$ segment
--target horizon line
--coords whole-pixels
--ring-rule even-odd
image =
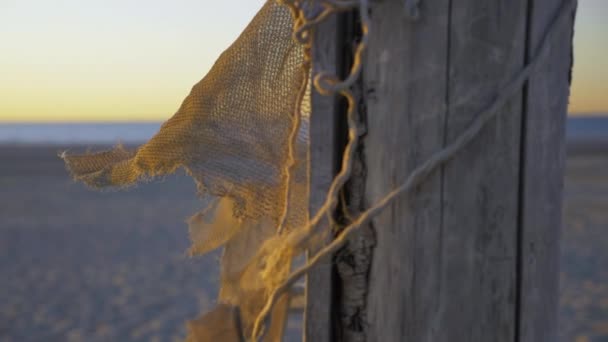
[[[164,119],[157,120],[153,119],[144,119],[126,120],[122,119],[114,120],[100,120],[96,119],[86,120],[69,120],[65,119],[49,120],[32,120],[28,119],[24,120],[6,120],[0,119],[0,125],[23,124],[67,124],[65,125],[74,124],[161,124],[168,120]],[[588,118],[597,117],[608,117],[608,111],[593,111],[591,112],[569,112],[568,117]]]

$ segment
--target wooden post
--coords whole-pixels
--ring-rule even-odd
[[[565,129],[572,61],[572,37],[575,12],[560,27],[557,37],[552,41],[551,57],[546,60],[539,72],[532,76],[527,86],[524,102],[524,119],[522,123],[521,174],[520,204],[519,277],[519,342],[532,342],[557,341],[557,313],[558,307],[560,235],[562,220],[562,194],[565,158]],[[528,39],[527,43],[528,51],[526,58],[530,58],[530,53],[537,49],[549,23],[559,10],[561,1],[536,0],[529,7]]]
[[[332,181],[337,172],[336,167],[341,156],[337,148],[337,130],[338,102],[335,96],[324,96],[318,93],[313,87],[311,94],[311,102],[309,164],[310,203],[309,212],[311,217],[322,206]],[[304,321],[304,340],[310,342],[327,342],[332,341],[332,301],[333,293],[331,260],[326,260],[306,276],[306,307]],[[339,70],[339,44],[340,39],[338,25],[339,20],[336,16],[332,16],[317,27],[314,33],[315,37],[315,44],[312,51],[313,57],[313,73],[324,71],[337,74]],[[312,250],[307,253],[312,256],[318,250]]]
[[[476,139],[408,196],[402,196],[374,220],[376,243],[369,280],[364,326],[367,341],[440,341],[552,342],[557,340],[558,258],[564,152],[564,124],[566,115],[571,57],[573,13],[561,25],[543,65],[523,88],[504,105]],[[534,53],[561,5],[563,0],[522,0],[482,2],[473,0],[422,0],[419,19],[414,22],[405,15],[403,1],[385,0],[373,4],[370,43],[364,63],[363,83],[367,113],[366,134],[362,142],[365,167],[365,203],[373,204],[403,182],[412,170],[455,139],[496,96],[506,81],[522,70]],[[334,120],[318,113],[335,113],[335,104],[313,96],[313,111],[311,119],[311,209],[319,205],[315,192],[326,190],[331,171],[325,165],[336,162]],[[308,305],[305,335],[309,341],[327,341],[331,336],[331,299],[341,295],[331,291],[329,266],[325,265],[308,278]],[[319,55],[335,53],[335,21],[324,26],[331,34],[316,34],[316,69],[337,68]]]

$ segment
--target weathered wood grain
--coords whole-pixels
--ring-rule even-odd
[[[565,127],[569,90],[569,78],[572,59],[572,34],[574,13],[560,24],[559,32],[551,43],[550,57],[530,80],[527,89],[524,111],[523,139],[525,143],[522,153],[521,234],[520,285],[519,342],[548,342],[557,341],[557,324],[559,277],[559,246],[562,215],[562,194],[564,171],[565,147]],[[528,58],[538,47],[539,43],[563,1],[553,0],[530,0],[528,44]]]
[[[517,247],[519,204],[519,158],[521,134],[522,90],[501,108],[494,119],[488,123],[475,140],[443,168],[442,247],[443,262],[439,270],[444,285],[440,294],[440,313],[437,318],[437,341],[482,341],[511,342],[515,339],[517,307]],[[475,119],[474,115],[499,95],[502,86],[524,68],[527,8],[526,0],[481,2],[473,0],[452,1],[450,25],[449,87],[448,91],[449,109],[446,122],[445,143],[449,144]],[[462,103],[457,103],[464,98],[468,99]]]
[[[368,299],[370,332],[369,341],[514,341],[516,337],[520,154],[522,94],[514,97],[488,125],[476,140],[408,198],[402,198],[374,221],[377,237]],[[478,111],[494,98],[505,80],[523,68],[525,55],[527,4],[525,0],[480,3],[472,0],[458,1],[424,1],[419,22],[411,23],[405,19],[399,3],[386,1],[374,7],[371,43],[365,67],[365,81],[373,92],[368,98],[368,134],[364,143],[368,171],[367,195],[371,204],[405,179],[411,170],[463,132]]]
[[[366,203],[374,203],[405,180],[409,173],[443,145],[444,123],[446,112],[449,0],[425,0],[420,19],[415,22],[408,20],[401,1],[384,1],[373,6],[370,43],[364,66],[364,81],[367,95],[368,117],[367,134],[363,141],[367,172],[366,189]],[[445,288],[439,270],[443,261],[441,253],[441,176],[436,173],[409,198],[401,197],[372,222],[376,230],[376,246],[373,257],[367,306],[368,341],[437,341],[436,321],[439,316],[442,298],[438,296]]]
[[[564,23],[542,68],[519,93],[511,98],[475,140],[409,196],[400,198],[372,222],[377,234],[367,298],[366,327],[368,341],[486,341],[547,342],[556,340],[559,235],[564,152],[564,125],[568,94],[572,25],[572,20]],[[364,94],[367,107],[367,125],[364,139],[365,203],[374,203],[405,180],[412,170],[463,132],[477,113],[494,99],[505,82],[521,70],[535,50],[562,2],[557,0],[524,0],[481,2],[473,0],[424,0],[418,21],[412,22],[404,14],[402,1],[378,1],[373,5],[370,44],[364,63]],[[325,296],[331,285],[329,265],[310,276],[306,332],[307,340],[322,341],[331,338],[330,309],[319,303],[330,303]],[[323,126],[311,129],[311,175],[323,180],[320,188],[311,187],[311,209],[316,194],[324,196],[331,172],[327,167],[336,163],[334,122],[316,121]],[[324,98],[317,98],[317,110],[335,112],[335,101],[324,105]],[[332,62],[335,46],[324,37],[317,42],[321,51],[332,51]],[[313,280],[320,275],[319,287]]]
[[[310,203],[309,210],[311,216],[320,208],[325,199],[328,190],[335,174],[338,155],[336,145],[337,123],[336,119],[338,107],[336,97],[330,96],[323,96],[313,89],[311,97],[310,137],[309,160],[309,180],[310,188],[309,199]],[[306,278],[306,304],[304,328],[304,340],[311,342],[328,342],[332,340],[332,271],[331,258],[316,267]],[[314,33],[315,37],[315,43],[313,49],[313,75],[322,70],[338,74],[338,20],[336,16],[332,16],[320,25]],[[314,254],[318,250],[310,250],[308,254]]]

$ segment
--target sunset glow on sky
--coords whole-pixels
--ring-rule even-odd
[[[147,1],[143,7],[141,1],[99,0],[82,1],[76,0],[0,0],[0,121],[109,121],[164,120],[174,113],[192,86],[202,78],[222,51],[234,40],[264,2],[260,0],[216,1],[209,0]],[[608,112],[608,7],[607,0],[580,0],[575,39],[575,70],[570,112]]]

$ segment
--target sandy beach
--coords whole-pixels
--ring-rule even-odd
[[[187,231],[184,220],[198,209],[193,182],[182,174],[122,192],[95,192],[70,180],[57,153],[66,148],[58,146],[4,146],[0,150],[0,341],[180,341],[185,335],[184,323],[213,305],[218,282],[217,254],[193,260],[184,254],[188,246]],[[608,147],[579,145],[570,147],[565,190],[565,222],[563,234],[561,319],[562,341],[590,342],[607,342],[608,335]]]
[[[567,161],[564,206],[564,224],[562,233],[561,290],[560,332],[563,342],[608,342],[608,143],[603,144],[586,142],[570,146]]]
[[[217,291],[217,254],[194,260],[184,255],[189,244],[184,220],[198,208],[193,181],[184,176],[171,177],[123,192],[95,192],[70,180],[57,154],[61,147],[15,147],[5,146],[0,148],[0,341],[181,341],[185,335],[185,322],[211,307]]]

